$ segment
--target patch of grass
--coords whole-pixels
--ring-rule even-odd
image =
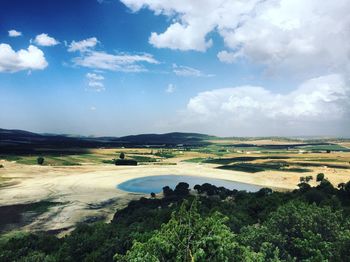
[[[111,164],[115,164],[115,160],[102,160],[102,163]]]
[[[326,166],[331,168],[346,169],[350,169],[350,165],[342,165],[336,164],[320,163],[316,163],[300,162],[293,162],[292,164],[294,165],[306,167],[321,167]]]
[[[264,156],[256,157],[254,156],[250,157],[246,156],[248,157],[239,157],[227,158],[209,159],[202,162],[206,163],[217,164],[225,165],[238,162],[248,162],[258,160],[269,160],[287,159],[290,157],[278,156]]]
[[[209,158],[202,158],[198,157],[200,158],[195,158],[183,160],[182,162],[195,163],[201,163],[208,159]]]
[[[247,172],[252,173],[260,172],[268,170],[278,171],[289,172],[297,172],[302,173],[311,171],[310,169],[300,168],[289,168],[289,165],[285,163],[235,163],[235,164],[219,166],[218,168],[221,169],[231,170]]]
[[[0,155],[0,159],[4,159],[8,161],[16,161],[22,158],[18,157],[20,156],[10,155]]]
[[[177,155],[169,151],[158,151],[160,152],[156,152],[154,155],[159,157],[166,158],[172,158],[176,156]]]
[[[154,163],[154,165],[177,165],[177,163],[169,162],[158,162]]]
[[[44,164],[42,165],[61,166],[69,166],[80,165],[80,161],[69,156],[52,156],[48,155],[50,156],[43,156],[44,158]],[[37,157],[39,156],[20,156],[6,155],[2,155],[0,158],[5,159],[8,161],[15,161],[20,164],[31,165],[37,165]]]
[[[133,166],[137,166],[138,162],[137,164],[137,161],[129,159],[119,159],[115,160],[115,165],[122,165]]]
[[[38,202],[30,204],[29,204],[27,208],[23,209],[26,211],[34,212],[38,214],[42,214],[48,211],[50,207],[56,206],[57,205],[61,203],[57,202],[53,202],[45,200],[43,201]]]
[[[300,159],[304,161],[320,162],[346,162],[346,161],[339,159],[323,158],[316,158],[312,159]]]
[[[346,151],[344,152],[350,151],[349,149],[344,147],[337,144],[332,144],[328,145],[314,145],[298,147],[305,150],[316,151],[328,151],[326,150],[335,151]]]
[[[143,156],[135,155],[131,157],[132,159],[137,161],[138,162],[157,162],[157,159],[152,157],[147,156]]]

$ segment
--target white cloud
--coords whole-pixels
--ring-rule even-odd
[[[72,41],[70,45],[68,46],[68,50],[69,52],[73,52],[77,51],[84,52],[93,49],[99,42],[96,37],[93,37],[79,41]]]
[[[18,37],[22,35],[22,33],[13,29],[14,30],[9,30],[8,33],[9,37]]]
[[[34,40],[34,43],[41,46],[54,46],[59,44],[59,40],[58,42],[55,38],[49,36],[48,34],[44,33],[41,34],[36,36]]]
[[[155,12],[156,15],[164,15],[172,18],[172,24],[162,33],[153,32],[149,38],[150,43],[157,47],[184,50],[191,50],[204,51],[213,44],[212,39],[208,38],[208,34],[219,27],[224,25],[228,25],[232,28],[236,27],[242,14],[248,14],[259,0],[243,0],[239,1],[223,0],[209,0],[195,1],[179,0],[175,1],[145,0],[120,0],[134,12],[143,8],[147,8]]]
[[[11,46],[7,44],[2,43],[0,46],[0,72],[11,72],[11,73],[23,70],[40,70],[46,68],[48,64],[45,58],[44,53],[40,49],[35,46],[31,45],[26,49],[21,49],[17,51],[13,50]]]
[[[172,1],[150,0],[121,0],[125,5],[135,12],[143,8],[151,10],[157,15],[164,15],[172,19],[170,24],[164,32],[160,33],[152,32],[150,38],[150,43],[157,47],[185,50],[205,51],[212,43],[209,35],[213,32],[217,32],[223,39],[228,51],[218,53],[219,59],[224,62],[233,62],[235,58],[243,58],[255,63],[262,63],[271,71],[284,71],[288,73],[300,73],[308,77],[333,72],[350,71],[349,61],[350,45],[350,0],[326,0],[322,1],[316,0],[235,0],[208,0],[196,1],[180,0]]]
[[[205,37],[207,30],[206,28],[203,28],[200,33],[199,29],[201,29],[202,25],[184,25],[177,22],[168,27],[168,29],[164,33],[160,34],[153,32],[149,38],[149,42],[153,45],[158,48],[166,48],[184,50],[189,50],[194,49],[198,51],[204,51],[208,48],[212,46],[212,39],[206,40]],[[181,35],[181,38],[177,37]]]
[[[224,51],[220,51],[217,55],[218,59],[222,62],[227,63],[234,63],[238,57],[240,55],[236,54],[238,53],[230,52],[223,50]]]
[[[98,80],[96,81],[104,80],[104,77],[101,75],[93,73],[87,73],[86,76],[88,79],[93,80]]]
[[[171,93],[175,92],[176,88],[173,84],[168,84],[168,85],[165,91],[167,93]]]
[[[200,70],[186,66],[182,66],[174,64],[173,65],[173,71],[176,75],[180,76],[189,77],[211,77],[215,75],[209,74],[205,74],[200,71]]]
[[[79,57],[73,58],[73,63],[78,66],[81,66],[95,69],[116,71],[129,72],[138,72],[147,71],[145,67],[141,64],[145,63],[152,64],[156,64],[160,63],[149,54],[140,54],[136,55],[126,54],[110,54],[105,52],[97,51],[92,51],[84,53]]]
[[[100,92],[105,90],[104,84],[101,82],[93,81],[89,81],[88,85],[91,89],[95,91]]]
[[[99,92],[105,90],[104,83],[102,82],[104,79],[105,78],[101,75],[93,73],[88,73],[87,72],[86,77],[88,81],[88,84],[89,88],[95,91]]]
[[[350,116],[350,87],[342,75],[336,74],[331,74],[305,81],[293,91],[286,94],[275,93],[258,86],[242,86],[230,88],[224,88],[200,93],[189,100],[186,110],[182,112],[180,121],[183,128],[194,131],[198,131],[224,135],[300,135],[331,134],[346,135],[350,130],[350,124],[348,120]]]

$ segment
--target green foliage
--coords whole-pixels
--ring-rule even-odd
[[[42,157],[38,157],[37,160],[37,164],[39,165],[43,165],[44,163],[44,158]]]
[[[240,238],[243,244],[250,246],[256,251],[260,251],[261,246],[265,243],[269,243],[270,246],[277,247],[280,252],[281,258],[285,260],[290,260],[296,258],[299,260],[316,261],[341,261],[340,251],[345,243],[341,241],[342,232],[345,230],[345,221],[340,211],[335,212],[329,207],[319,207],[314,204],[309,204],[299,201],[293,201],[282,206],[275,212],[260,226],[249,226],[243,229]]]
[[[119,159],[115,160],[115,165],[128,165],[135,166],[137,165],[137,161],[130,159]]]
[[[206,158],[193,158],[189,159],[183,160],[183,162],[194,163],[201,163],[206,160],[208,159]]]
[[[148,261],[214,261],[231,261],[237,258],[247,261],[244,258],[255,254],[242,246],[241,248],[235,240],[235,236],[225,224],[229,219],[216,212],[207,217],[201,216],[198,212],[198,203],[195,199],[192,203],[184,202],[181,206],[178,212],[173,213],[171,218],[168,223],[162,225],[161,229],[155,232],[150,239],[143,243],[139,242],[135,242],[130,250],[124,255],[115,254],[114,260],[117,261]]]
[[[350,182],[344,183],[336,190],[325,178],[317,187],[311,187],[308,183],[302,182],[299,189],[287,193],[274,192],[270,189],[264,188],[254,193],[250,193],[218,187],[208,184],[196,185],[197,197],[188,193],[188,184],[182,182],[173,190],[164,186],[164,198],[142,198],[136,201],[131,201],[126,208],[119,210],[115,215],[111,223],[80,224],[71,234],[61,239],[45,234],[19,234],[0,238],[0,261],[61,261],[65,262],[88,261],[111,262],[113,258],[117,261],[259,261],[306,261],[310,262],[327,261],[350,261]]]
[[[136,156],[132,156],[132,159],[138,162],[155,162],[158,160],[155,158],[146,156],[142,156],[134,155]]]
[[[119,158],[123,160],[124,158],[125,160],[125,153],[123,152],[121,152],[119,156]]]
[[[167,150],[161,149],[163,150],[160,150],[153,155],[155,155],[159,157],[166,158],[171,158],[177,156],[171,151],[173,150]]]
[[[311,170],[310,169],[302,168],[289,168],[288,164],[284,162],[268,162],[266,163],[235,163],[235,164],[219,166],[218,168],[220,169],[231,170],[239,171],[253,173],[260,172],[268,170],[282,171],[285,172],[297,172],[301,173],[306,172],[310,172]]]
[[[325,176],[324,173],[320,173],[318,175],[317,173],[316,181],[318,182],[322,182],[320,181],[324,180]]]

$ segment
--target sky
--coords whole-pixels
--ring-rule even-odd
[[[350,1],[346,0],[153,0],[26,0],[0,0],[0,128],[29,130],[34,132],[102,136],[119,136],[144,133],[195,132],[224,136],[327,136],[350,137]]]

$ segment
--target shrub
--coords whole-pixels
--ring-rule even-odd
[[[123,160],[124,158],[125,160],[125,153],[123,152],[121,152],[119,156],[119,158]]]
[[[43,165],[43,164],[45,160],[43,157],[38,157],[37,160],[37,164],[42,165]]]
[[[137,165],[137,161],[133,160],[129,160],[128,158],[128,160],[124,159],[118,159],[115,161],[115,165],[126,165],[135,166]]]
[[[322,182],[320,181],[324,180],[325,176],[324,173],[320,173],[318,175],[317,173],[316,181],[318,182]]]

